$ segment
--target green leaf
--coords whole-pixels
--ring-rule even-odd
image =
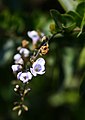
[[[65,14],[62,15],[63,28],[67,30],[71,31],[76,27],[76,23],[71,15]]]
[[[71,15],[76,23],[76,26],[80,27],[81,21],[82,20],[79,14],[75,11],[69,11],[67,14]]]
[[[77,37],[79,37],[80,36],[83,30],[83,28],[85,24],[85,12],[81,23],[79,35],[78,33]]]
[[[52,9],[53,10],[50,10],[51,15],[53,19],[55,22],[57,30],[58,31],[62,30],[62,17],[60,13],[56,10]]]
[[[85,2],[81,2],[80,5],[79,3],[76,9],[76,13],[77,11],[80,16],[82,20],[81,19],[80,26],[80,31],[78,35],[76,36],[79,37],[80,36],[83,30],[83,28],[85,24]]]
[[[83,18],[85,11],[85,2],[80,2],[82,3],[79,3],[76,9],[76,12],[81,16],[79,17]]]
[[[51,10],[51,14],[55,22],[57,31],[62,31],[63,29],[69,31],[67,30],[71,31],[75,28],[76,24],[75,20],[74,19],[71,15],[66,14],[62,14],[62,15],[56,10]]]
[[[78,1],[74,0],[58,0],[58,1],[66,12],[70,11],[71,9],[72,11],[75,10],[76,7],[78,3]]]

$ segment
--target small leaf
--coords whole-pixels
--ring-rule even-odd
[[[76,24],[72,16],[67,14],[63,14],[62,17],[63,24],[63,28],[64,28],[70,31],[74,29],[76,26]]]
[[[58,31],[62,30],[62,17],[60,13],[56,10],[52,9],[53,10],[50,10],[51,15],[53,19],[55,22],[57,30]]]
[[[68,14],[62,14],[62,15],[56,10],[51,10],[51,14],[55,22],[57,31],[64,30],[62,29],[69,31],[67,30],[71,31],[76,27],[76,23],[74,18],[72,18],[74,17]]]
[[[85,2],[80,2],[80,5],[79,3],[76,9],[76,11],[81,17],[82,18],[83,18],[85,11]]]
[[[82,20],[79,14],[75,11],[69,11],[67,14],[71,15],[76,23],[76,26],[80,27],[81,22]]]
[[[51,23],[49,27],[50,28],[50,32],[53,34],[57,33],[56,32],[56,30],[55,23]]]
[[[83,28],[85,24],[85,2],[80,2],[80,5],[79,3],[76,9],[76,13],[77,11],[80,16],[82,20],[81,19],[80,26],[80,31],[78,35],[76,36],[78,37],[82,34]]]
[[[81,23],[79,35],[78,33],[77,37],[78,37],[82,34],[83,28],[85,24],[85,12]]]

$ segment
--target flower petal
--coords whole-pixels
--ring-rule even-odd
[[[20,77],[22,73],[23,72],[19,72],[17,75],[17,79],[20,79]]]
[[[33,31],[29,31],[27,32],[28,36],[32,39],[33,44],[36,44],[37,42],[40,38],[38,34],[34,29]]]
[[[27,81],[32,79],[32,74],[29,72],[22,72],[24,73],[20,72],[17,74],[17,78],[23,82],[24,83],[29,82]]]
[[[29,37],[33,39],[33,37],[34,37],[38,36],[38,33],[34,30],[32,31],[28,31],[27,34]]]
[[[18,71],[22,69],[22,66],[20,65],[12,65],[12,67],[11,67],[13,71],[14,72]]]
[[[19,60],[21,57],[21,55],[19,54],[15,54],[14,56],[14,60]]]
[[[29,50],[25,48],[21,48],[19,52],[21,52],[19,53],[24,55],[24,57],[28,57],[29,55]]]
[[[27,72],[28,76],[29,76],[29,80],[33,79],[32,78],[32,74],[29,72]]]
[[[40,72],[36,73],[41,75],[45,73],[45,71],[40,71],[42,72]]]
[[[24,63],[23,59],[21,57],[20,59],[15,61],[15,64],[19,64],[23,65]]]
[[[39,58],[35,61],[39,63],[38,64],[44,65],[45,64],[45,60],[43,58]]]
[[[37,75],[33,68],[30,68],[31,73],[35,76],[37,76]]]

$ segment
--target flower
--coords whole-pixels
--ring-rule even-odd
[[[15,64],[23,64],[24,63],[23,59],[22,59],[20,54],[19,53],[14,55]]]
[[[40,41],[40,36],[43,37],[45,35],[42,33],[41,32],[39,37],[38,31],[37,33],[34,29],[33,31],[28,31],[27,34],[32,40],[33,44],[36,44],[39,39]]]
[[[20,65],[12,65],[12,67],[11,67],[13,71],[14,72],[18,71],[22,69],[22,66]]]
[[[44,67],[45,63],[45,60],[43,58],[39,58],[33,63],[32,68],[30,68],[31,73],[35,76],[37,76],[37,74],[40,74],[41,75],[45,73],[44,69],[45,71],[45,65]]]
[[[29,55],[29,50],[25,48],[21,48],[19,52],[21,53],[19,54],[23,54],[24,57],[28,57]]]
[[[23,59],[21,57],[20,59],[15,61],[15,64],[19,64],[23,65],[24,63]]]
[[[21,55],[19,54],[15,54],[14,56],[14,60],[17,61],[21,58]]]
[[[19,72],[17,75],[17,79],[21,80],[24,84],[25,83],[32,79],[32,74],[29,72]]]

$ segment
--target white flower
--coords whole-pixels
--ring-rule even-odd
[[[14,56],[15,64],[23,64],[24,63],[23,59],[22,59],[20,54],[15,54]]]
[[[33,31],[28,31],[27,34],[32,40],[33,44],[36,44],[39,39],[40,41],[40,37],[38,33],[38,31],[37,33],[34,29]],[[45,34],[41,33],[41,37],[45,36],[43,35]]]
[[[25,48],[21,48],[19,52],[21,53],[19,54],[23,54],[24,57],[28,57],[29,55],[29,50]]]
[[[45,65],[44,67],[45,63],[45,60],[42,58],[37,59],[33,64],[31,69],[30,67],[30,69],[31,73],[35,76],[37,76],[37,74],[40,74],[41,75],[45,73],[44,69],[45,71]]]
[[[12,65],[12,67],[11,67],[13,71],[14,72],[18,71],[22,69],[22,66],[20,65]]]
[[[20,77],[22,73],[23,72],[19,72],[17,75],[17,79],[20,79]]]
[[[15,62],[16,61],[20,59],[21,57],[21,55],[19,54],[15,54],[14,57]]]
[[[21,80],[24,84],[25,83],[32,79],[32,74],[29,72],[19,72],[17,75],[17,79]]]
[[[22,64],[23,66],[24,62],[22,58],[20,58],[20,59],[15,61],[15,64]]]

